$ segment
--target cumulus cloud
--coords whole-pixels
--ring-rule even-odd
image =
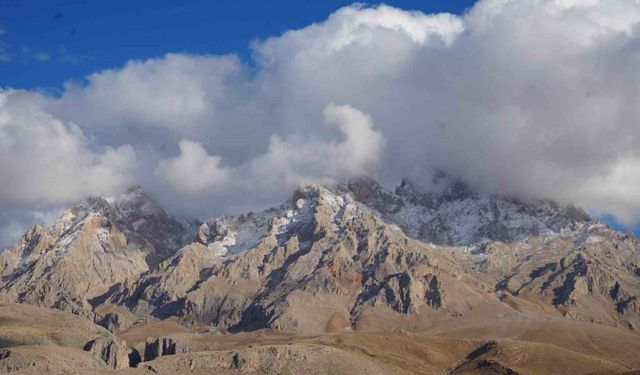
[[[76,202],[78,198],[93,194],[113,194],[135,182],[133,174],[136,168],[135,152],[132,147],[125,145],[116,148],[99,146],[94,150],[79,127],[72,123],[61,122],[42,110],[44,97],[30,92],[10,90],[0,90],[0,245],[7,246],[16,241],[26,228],[34,224],[48,225],[64,206]]]
[[[92,150],[81,129],[73,123],[64,123],[41,111],[40,104],[43,98],[33,93],[9,90],[0,92],[0,173],[2,180],[0,187],[0,199],[13,202],[32,203],[68,203],[88,194],[109,194],[119,190],[133,182],[132,173],[135,169],[135,152],[130,146],[124,145],[117,148],[101,147],[100,151]]]
[[[179,144],[179,154],[160,161],[155,174],[164,180],[174,192],[198,197],[222,194],[226,191],[239,192],[256,197],[256,192],[263,199],[269,195],[278,196],[301,184],[310,183],[328,183],[359,175],[374,173],[383,148],[384,141],[382,135],[375,130],[371,118],[365,114],[347,105],[340,106],[330,103],[323,111],[326,126],[338,128],[342,139],[334,140],[326,140],[297,136],[271,136],[267,152],[232,167],[221,165],[222,157],[218,155],[210,155],[201,143],[183,139]],[[203,205],[219,204],[216,200]]]
[[[270,187],[289,189],[294,186],[305,183],[322,182],[328,182],[374,172],[384,144],[383,136],[373,128],[371,117],[347,105],[339,106],[330,103],[323,112],[326,125],[337,127],[342,134],[343,139],[339,141],[329,141],[307,140],[295,137],[285,137],[275,136],[271,137],[268,152],[252,160],[249,166],[249,185],[266,185]]]
[[[178,191],[188,194],[196,194],[208,190],[219,189],[228,183],[230,171],[220,166],[221,160],[221,156],[213,156],[209,155],[206,149],[199,143],[187,140],[182,140],[179,144],[180,153],[178,156],[169,158],[160,162],[155,172],[162,178]]]
[[[3,100],[0,124],[20,124],[1,130],[0,151],[13,158],[3,164],[0,196],[8,202],[65,202],[82,195],[107,193],[131,182],[139,183],[182,212],[205,217],[235,210],[268,206],[289,195],[290,187],[301,182],[341,180],[363,173],[375,174],[389,186],[404,176],[427,179],[435,168],[465,179],[483,191],[574,202],[595,213],[612,214],[629,224],[640,220],[640,150],[637,146],[640,135],[640,2],[632,0],[481,0],[463,15],[427,14],[384,6],[369,7],[356,5],[339,9],[324,21],[252,43],[252,61],[246,62],[235,56],[199,56],[178,54],[127,63],[122,67],[94,73],[83,82],[69,83],[59,98],[23,92],[4,95],[29,98],[29,105],[10,104],[18,99]],[[40,139],[40,156],[29,152],[33,139]],[[55,174],[72,181],[46,185]],[[60,147],[47,146],[48,139],[60,139]],[[30,178],[41,183],[29,185]]]
[[[141,61],[130,61],[122,69],[101,71],[88,76],[85,83],[67,83],[65,94],[56,105],[61,108],[56,112],[62,115],[69,114],[75,118],[92,122],[92,127],[118,127],[131,125],[166,128],[180,131],[207,114],[213,115],[211,104],[218,100],[224,93],[224,80],[235,74],[240,67],[235,57],[194,56],[175,54],[167,54],[164,58]]]
[[[637,73],[640,11],[639,2],[621,1],[568,2],[564,1],[486,1],[480,2],[462,17],[429,16],[404,12],[403,16],[416,18],[433,17],[448,21],[448,27],[424,28],[432,32],[430,38],[417,38],[410,28],[415,24],[400,19],[396,10],[383,6],[372,9],[347,8],[335,13],[326,22],[270,39],[256,47],[262,57],[265,80],[282,89],[283,115],[291,125],[301,121],[302,108],[312,108],[327,100],[349,103],[371,115],[387,140],[387,149],[379,169],[384,180],[391,184],[403,175],[427,176],[434,167],[466,179],[482,190],[528,197],[545,197],[575,202],[595,212],[612,212],[638,220],[638,209],[622,211],[621,207],[637,207],[637,197],[630,193],[640,180],[607,178],[623,161],[637,159],[639,82]],[[362,15],[376,14],[379,23],[363,26]],[[583,186],[600,180],[600,194]],[[615,205],[603,203],[603,195],[614,201]],[[631,163],[626,169],[638,170],[640,165]],[[382,22],[395,16],[398,22]]]

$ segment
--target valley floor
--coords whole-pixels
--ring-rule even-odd
[[[236,334],[208,331],[203,327],[184,327],[172,320],[136,325],[115,336],[85,319],[58,311],[17,304],[1,304],[0,312],[0,372],[16,372],[20,374],[242,374],[334,374],[599,374],[640,374],[640,335],[621,329],[557,318],[543,318],[516,313],[498,318],[472,316],[440,322],[426,332],[397,331],[393,332],[357,331],[347,330],[316,335],[299,335],[267,330]],[[129,364],[115,363],[116,371],[105,362],[122,355],[116,353],[120,341],[128,352]],[[98,337],[115,344],[104,347],[108,350],[91,351],[85,342],[92,342]]]

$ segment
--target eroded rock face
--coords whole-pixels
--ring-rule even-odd
[[[133,314],[129,313],[123,313],[116,311],[112,311],[104,313],[95,313],[93,322],[105,328],[111,332],[114,333],[124,330],[130,327],[134,324],[137,319]]]
[[[110,368],[117,369],[125,368],[129,367],[129,350],[123,341],[113,338],[106,338],[100,337],[88,342],[83,349],[99,358],[107,364]]]
[[[496,289],[521,298],[542,299],[569,318],[580,320],[597,322],[602,324],[627,326],[634,329],[640,327],[640,317],[634,309],[634,301],[640,293],[640,285],[633,271],[634,265],[640,257],[640,251],[633,237],[613,230],[602,224],[592,223],[585,226],[576,232],[551,238],[532,239],[526,243],[501,249],[497,248],[487,254],[488,271],[497,274],[499,279]],[[513,261],[504,263],[504,258],[509,256],[506,252],[517,255]]]
[[[188,351],[185,350],[176,351],[176,343],[171,337],[167,337],[155,338],[151,337],[146,340],[144,351],[143,361],[150,361],[162,356],[170,355],[174,355],[178,353],[183,353]],[[180,349],[185,349],[181,347]]]

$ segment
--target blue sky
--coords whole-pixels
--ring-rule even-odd
[[[280,34],[289,29],[299,28],[323,20],[337,9],[354,1],[316,0],[277,1],[270,0],[174,1],[165,0],[143,1],[100,1],[26,0],[2,0],[0,7],[0,61],[0,87],[39,88],[56,92],[65,81],[80,79],[88,74],[104,69],[122,66],[128,59],[142,59],[161,56],[168,52],[224,54],[235,53],[248,58],[250,41]],[[385,2],[389,5],[426,12],[445,12],[460,13],[473,4],[471,0],[424,1],[405,0]]]

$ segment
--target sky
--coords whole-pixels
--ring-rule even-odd
[[[202,218],[263,208],[282,202],[298,184],[339,182],[367,173],[391,188],[405,176],[424,183],[438,169],[468,182],[480,192],[576,204],[619,228],[634,229],[640,221],[640,70],[640,0],[501,0],[459,1],[391,1],[384,4],[331,1],[114,1],[104,2],[0,0],[0,248],[14,242],[32,223],[50,224],[63,209],[90,195],[117,195],[131,185],[142,185],[174,213]]]
[[[46,89],[58,94],[63,84],[70,80],[81,80],[87,75],[100,70],[121,66],[129,60],[162,56],[170,52],[197,54],[221,54],[236,53],[246,58],[250,57],[250,45],[252,41],[280,34],[287,30],[300,28],[315,22],[321,22],[334,11],[355,1],[315,0],[283,1],[267,0],[221,0],[214,1],[194,0],[182,1],[160,0],[138,1],[16,0],[2,0],[0,4],[1,56],[11,59],[1,66],[2,86]],[[474,4],[473,0],[424,1],[417,0],[385,2],[400,8],[427,12],[446,12],[461,13]]]

